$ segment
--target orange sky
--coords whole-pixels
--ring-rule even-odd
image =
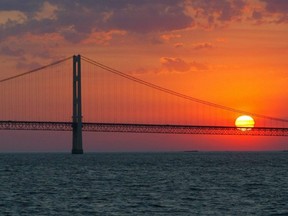
[[[288,90],[286,86],[288,82],[287,63],[288,49],[288,1],[284,0],[175,0],[157,0],[137,1],[133,0],[87,1],[76,2],[55,0],[32,0],[25,4],[22,0],[8,1],[0,5],[0,50],[1,70],[0,77],[4,78],[74,54],[81,54],[139,78],[194,97],[245,111],[288,119]],[[287,138],[251,138],[187,136],[141,135],[114,135],[114,140],[106,134],[89,134],[87,141],[88,151],[169,150],[193,149],[212,150],[274,150],[287,148]],[[18,143],[5,132],[0,142],[0,150],[9,151],[4,142]],[[56,144],[49,149],[38,147],[35,140],[35,145],[28,146],[26,150],[53,151]],[[145,137],[148,143],[158,143],[157,145],[133,144],[140,137]],[[22,142],[27,143],[32,142],[27,138]],[[95,143],[92,136],[101,141]],[[64,136],[59,134],[59,141]],[[10,151],[17,150],[17,143],[16,147]]]

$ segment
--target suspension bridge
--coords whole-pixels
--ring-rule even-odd
[[[82,137],[82,131],[106,132],[190,134],[225,135],[270,136],[288,136],[288,119],[278,118],[240,110],[192,97],[145,81],[134,76],[119,71],[86,57],[78,55],[66,58],[45,66],[0,80],[0,130],[39,130],[62,131],[72,131],[73,136],[72,143],[72,154],[83,154]],[[255,127],[235,127],[234,122],[237,117],[242,114],[253,116],[257,124]]]

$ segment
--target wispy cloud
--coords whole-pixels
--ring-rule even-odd
[[[199,71],[208,70],[208,66],[202,63],[196,62],[197,61],[189,62],[188,62],[180,58],[170,57],[163,57],[160,59],[161,67],[161,71],[176,72],[182,72]]]
[[[202,43],[198,43],[192,44],[192,49],[197,50],[206,49],[210,49],[214,47],[212,44],[213,43],[208,42],[204,42]]]

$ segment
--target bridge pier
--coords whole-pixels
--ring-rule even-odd
[[[82,114],[81,93],[81,56],[79,55],[77,56],[73,56],[73,117],[73,121],[72,125],[73,131],[72,150],[72,154],[83,154],[82,141]]]

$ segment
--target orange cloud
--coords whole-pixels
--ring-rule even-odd
[[[163,57],[160,60],[160,62],[163,68],[167,69],[169,71],[173,71],[184,72],[189,71],[191,67],[189,63],[187,63],[183,60],[179,58]]]
[[[168,57],[163,57],[159,59],[161,64],[162,70],[167,71],[167,70],[171,72],[171,71],[178,72],[187,72],[193,70],[208,70],[208,66],[207,66],[204,64],[193,61],[194,62],[187,62],[182,59],[178,58]]]
[[[179,34],[165,34],[161,35],[161,38],[166,41],[168,41],[172,39],[179,38],[181,38],[181,35]]]
[[[95,44],[108,45],[111,40],[116,36],[122,36],[126,35],[126,33],[125,31],[115,30],[110,30],[112,31],[104,32],[94,32],[90,34],[88,38],[83,40],[81,43],[84,44]]]
[[[184,44],[182,43],[175,43],[174,46],[175,48],[179,48],[184,46]]]
[[[213,43],[206,42],[202,42],[204,43],[197,43],[192,45],[192,48],[196,50],[205,49],[210,49],[214,47],[212,44]]]

